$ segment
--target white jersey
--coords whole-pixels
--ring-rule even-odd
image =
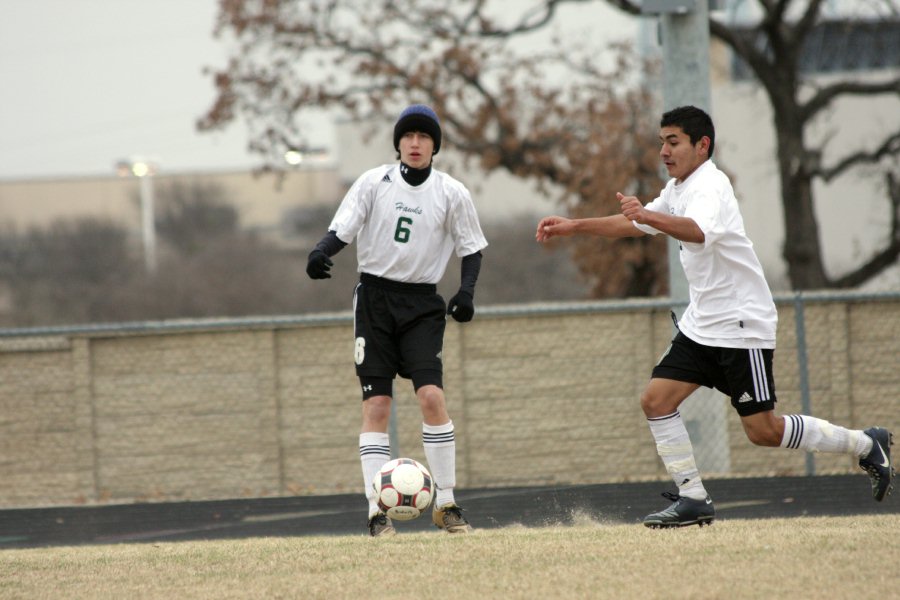
[[[708,159],[680,184],[671,179],[658,197],[646,205],[645,209],[693,219],[705,235],[704,243],[679,242],[680,258],[689,286],[690,301],[679,323],[679,329],[692,340],[708,346],[736,348],[774,348],[776,341],[777,311],[761,266],[752,244],[745,232],[743,221],[730,180]],[[644,232],[654,234],[661,233],[655,228],[635,223]]]
[[[470,193],[463,184],[445,173],[433,169],[425,182],[418,186],[410,186],[401,176],[399,163],[371,169],[359,177],[345,196],[329,228],[345,243],[357,242],[358,271],[400,282],[437,284],[443,276],[452,252],[461,258],[479,251],[487,246]]]

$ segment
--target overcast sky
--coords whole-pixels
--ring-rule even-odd
[[[218,0],[4,0],[0,27],[0,179],[112,175],[116,161],[138,155],[157,160],[161,171],[176,172],[253,168],[261,159],[246,152],[247,133],[243,123],[233,124],[224,132],[198,134],[194,125],[214,101],[214,89],[210,77],[203,74],[204,67],[222,67],[226,60],[226,45],[212,37]],[[562,18],[580,25],[589,22],[595,34],[610,38],[629,34],[628,18],[599,3],[591,7],[567,8]],[[305,125],[320,128],[319,139],[334,140],[331,124],[318,121]]]
[[[161,169],[176,171],[250,167],[259,161],[246,152],[246,133],[242,126],[233,126],[226,133],[198,134],[194,124],[215,98],[211,79],[203,75],[203,67],[224,65],[226,49],[211,37],[218,0],[4,0],[0,31],[0,178],[7,179],[77,175],[110,175],[116,160],[139,154],[158,158]]]

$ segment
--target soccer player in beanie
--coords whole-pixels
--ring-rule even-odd
[[[680,260],[688,281],[690,300],[668,350],[652,371],[651,378],[641,397],[641,405],[662,461],[678,488],[678,494],[664,493],[671,505],[644,518],[647,527],[662,528],[712,523],[716,511],[698,472],[688,432],[677,408],[698,386],[713,387],[729,396],[750,441],[756,445],[851,455],[858,458],[860,467],[869,474],[874,500],[881,501],[892,490],[891,433],[880,426],[854,431],[808,415],[775,416],[776,397],[772,366],[776,338],[777,310],[760,264],[745,231],[742,218],[729,178],[711,162],[716,137],[711,117],[696,107],[686,106],[664,113],[660,125],[660,157],[671,178],[659,196],[645,206],[636,197],[617,194],[622,214],[596,218],[574,219],[552,216],[540,220],[535,237],[540,243],[556,236],[584,234],[615,238],[664,233],[678,240]]]
[[[432,166],[433,157],[440,150],[442,134],[438,115],[428,105],[414,104],[402,111],[394,127],[393,142],[400,163],[374,167],[359,177],[345,195],[325,235],[308,256],[307,273],[313,279],[330,278],[331,257],[356,238],[359,280],[354,293],[355,364],[362,391],[362,425],[358,445],[368,506],[368,528],[372,537],[396,533],[390,519],[378,508],[372,484],[373,477],[390,458],[389,419],[395,376],[411,379],[423,415],[422,435],[425,457],[437,488],[432,517],[436,526],[450,533],[466,533],[472,529],[454,498],[456,452],[454,426],[447,409],[442,380],[442,347],[447,315],[462,323],[472,320],[474,313],[474,292],[486,243],[469,190],[463,184]],[[462,258],[460,288],[447,305],[436,290],[452,253]]]

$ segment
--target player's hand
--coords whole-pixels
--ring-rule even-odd
[[[616,195],[620,203],[621,210],[623,215],[630,220],[640,223],[644,223],[645,219],[644,210],[645,212],[644,206],[637,197],[631,196],[625,196],[621,193],[617,193]]]
[[[457,294],[452,297],[448,304],[447,312],[452,318],[458,322],[467,322],[471,321],[474,315],[474,303],[472,294],[461,289]]]
[[[331,278],[330,269],[334,262],[321,250],[315,249],[309,254],[306,272],[311,279],[322,279]]]
[[[550,216],[542,219],[538,224],[535,237],[538,242],[544,242],[555,236],[564,236],[572,234],[572,228],[571,219],[557,216]]]

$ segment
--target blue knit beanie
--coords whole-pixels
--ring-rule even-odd
[[[437,115],[429,106],[422,104],[414,104],[403,110],[395,124],[393,138],[395,150],[399,151],[399,143],[402,136],[406,133],[412,131],[418,131],[428,134],[434,142],[433,154],[437,154],[441,145],[441,132],[440,123]]]

